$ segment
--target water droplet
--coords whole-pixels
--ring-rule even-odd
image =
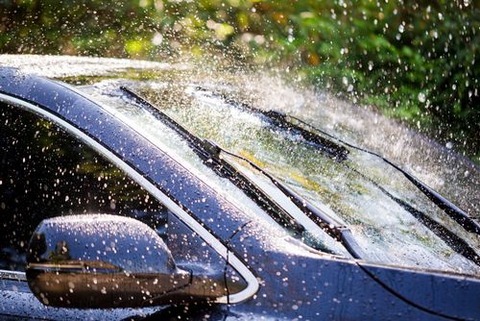
[[[156,32],[153,37],[151,41],[153,45],[154,45],[158,46],[162,44],[163,40],[163,35],[161,33],[157,32]]]
[[[373,69],[374,63],[371,61],[369,61],[368,64],[368,70],[371,71]]]
[[[422,92],[418,94],[418,97],[417,97],[420,102],[423,103],[426,101],[426,97],[425,93]]]

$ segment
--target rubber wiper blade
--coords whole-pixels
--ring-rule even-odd
[[[228,179],[243,191],[265,211],[280,224],[295,231],[297,237],[300,237],[305,231],[303,225],[294,217],[284,209],[247,177],[236,169],[232,164],[220,157],[221,152],[246,162],[265,176],[287,197],[288,197],[297,208],[333,238],[338,240],[354,258],[360,259],[364,257],[363,252],[353,236],[349,228],[338,223],[326,213],[320,210],[302,198],[284,184],[256,164],[245,158],[230,152],[222,148],[215,143],[209,140],[203,139],[190,132],[173,119],[160,110],[151,103],[130,89],[122,86],[121,90],[128,94],[144,108],[148,109],[151,113],[183,138],[197,155],[203,160],[205,164],[211,168],[218,174]]]
[[[289,132],[299,135],[310,145],[314,146],[323,153],[340,162],[347,160],[349,152],[346,148],[332,141],[305,129],[299,124],[293,123],[288,115],[277,111],[269,110],[271,111],[262,111],[262,114],[269,118],[273,125],[279,128],[283,128]]]
[[[240,102],[221,94],[212,94],[221,98],[228,104],[249,112],[259,114],[263,116],[264,120],[268,122],[273,128],[282,130],[293,136],[298,136],[302,137],[305,143],[312,146],[325,155],[339,162],[344,161],[348,159],[349,150],[343,146],[304,127],[302,123],[294,121],[295,119],[281,112],[270,110],[265,110],[257,108],[243,102]],[[200,87],[198,87],[199,90],[205,90]]]

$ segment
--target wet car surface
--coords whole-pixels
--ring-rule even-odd
[[[126,77],[125,66],[120,63],[123,73],[105,76],[92,70],[86,79],[62,80],[80,84],[75,88],[11,68],[3,68],[1,78],[2,124],[2,214],[4,218],[2,245],[2,316],[57,319],[108,319],[181,317],[195,319],[243,319],[364,320],[407,319],[411,320],[476,319],[480,313],[476,299],[480,291],[478,272],[478,234],[476,221],[450,215],[456,208],[443,209],[396,168],[381,158],[318,132],[324,143],[314,143],[292,125],[283,127],[229,88],[193,82],[174,88],[172,79],[142,79],[140,68],[138,78]],[[45,260],[59,268],[65,256],[34,256],[30,239],[36,228],[43,220],[56,217],[72,218],[80,215],[105,214],[134,218],[146,224],[166,245],[177,267],[208,284],[199,296],[191,282],[184,288],[155,294],[148,290],[152,283],[139,290],[141,303],[130,298],[106,300],[103,307],[90,298],[122,292],[122,282],[75,297],[80,288],[78,282],[68,281],[64,294],[52,295],[28,278],[29,269],[48,275]],[[104,252],[113,247],[97,232],[91,244]],[[131,274],[127,263],[119,273]],[[87,225],[75,222],[80,233]],[[161,65],[148,65],[146,69],[162,69]],[[54,242],[50,254],[59,255]],[[224,168],[232,165],[233,177]],[[110,254],[101,259],[112,263]],[[141,254],[137,261],[149,261]]]

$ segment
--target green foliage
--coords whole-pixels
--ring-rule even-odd
[[[228,53],[230,57],[264,65],[287,67],[305,75],[314,84],[359,102],[375,105],[386,113],[402,119],[463,148],[471,155],[480,155],[480,108],[479,87],[480,5],[475,1],[351,0],[211,0],[185,1],[137,0],[112,2],[96,0],[75,1],[71,0],[7,0],[0,3],[0,52],[113,56],[155,59],[165,59],[186,53],[200,58],[211,57],[212,52]],[[224,56],[216,60],[220,63]]]
[[[84,55],[126,56],[125,43],[130,39],[137,37],[147,37],[151,34],[156,12],[150,8],[140,6],[138,2],[119,1],[113,4],[109,1],[87,0],[80,1],[66,0],[48,0],[44,1],[36,0],[6,0],[0,3],[0,33],[0,51],[11,53],[71,54]]]

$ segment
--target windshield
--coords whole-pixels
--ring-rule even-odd
[[[294,134],[277,128],[263,118],[239,107],[235,100],[225,99],[224,88],[210,89],[190,83],[173,89],[170,84],[152,81],[128,84],[139,90],[159,108],[199,137],[211,139],[224,148],[246,158],[275,176],[304,198],[349,228],[362,249],[368,261],[470,273],[474,273],[479,267],[464,256],[433,227],[414,214],[419,213],[446,227],[476,249],[479,245],[476,237],[467,232],[437,207],[399,172],[380,159],[357,150],[350,149],[346,160],[341,161],[324,153]],[[93,86],[82,88],[106,102],[118,116],[170,154],[181,161],[184,166],[201,177],[210,185],[250,215],[269,223],[275,233],[283,233],[278,225],[237,188],[209,170],[180,138],[152,115],[129,102],[119,92],[119,82],[104,81]],[[342,245],[324,233],[312,222],[306,226],[309,238],[306,242],[321,244],[328,251],[348,256]],[[282,202],[289,203],[262,174],[244,162],[231,157],[230,162],[234,163],[241,171],[252,177],[276,198],[284,198]],[[295,212],[295,206],[290,205],[290,210]]]

